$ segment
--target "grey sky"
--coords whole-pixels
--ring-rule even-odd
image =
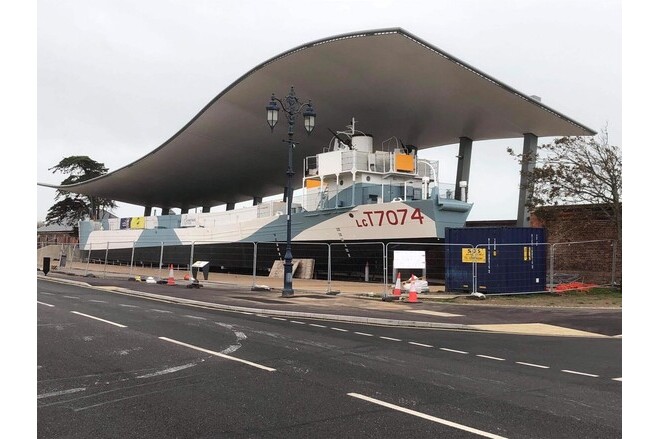
[[[622,145],[622,23],[621,2],[608,0],[494,1],[296,1],[116,0],[42,0],[38,2],[38,78],[37,182],[58,184],[65,176],[47,170],[68,155],[87,155],[114,170],[136,160],[161,145],[234,80],[263,61],[296,46],[338,34],[387,27],[400,27],[526,94],[541,96],[543,103],[597,131],[607,125],[611,143]],[[517,206],[518,164],[504,151],[508,145],[521,150],[522,139],[474,143],[469,200],[475,203],[470,219],[515,219]],[[447,146],[421,152],[422,156],[440,160],[440,182],[453,182],[455,178],[457,146]],[[43,220],[49,207],[54,203],[55,190],[38,187],[37,192],[37,220]],[[121,204],[115,213],[121,217],[142,215],[143,207]],[[403,107],[414,103],[393,103]]]

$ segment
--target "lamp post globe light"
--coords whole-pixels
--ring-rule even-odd
[[[266,107],[268,125],[269,125],[272,133],[277,123],[280,109],[284,112],[288,122],[288,138],[282,141],[288,144],[288,153],[287,184],[285,189],[285,193],[287,204],[287,242],[284,260],[284,286],[282,292],[282,296],[294,296],[292,281],[293,274],[292,270],[291,229],[292,197],[293,197],[292,178],[294,174],[293,167],[293,150],[295,146],[295,142],[293,138],[295,122],[297,116],[302,112],[304,119],[304,126],[308,135],[313,131],[315,124],[315,118],[316,114],[310,100],[306,103],[302,103],[299,98],[295,95],[294,87],[291,86],[290,92],[283,100],[276,97],[273,92],[270,102]]]

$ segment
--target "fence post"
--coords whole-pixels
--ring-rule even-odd
[[[191,278],[193,278],[192,273],[192,266],[194,262],[194,251],[195,241],[192,241],[191,244],[190,259],[188,268],[188,272]]]
[[[130,263],[129,276],[130,278],[132,276],[132,272],[134,263],[135,242],[134,240],[132,243],[131,259]]]
[[[165,242],[161,242],[161,249],[159,263],[158,274],[162,279],[162,272],[161,274],[163,262],[164,243]]]
[[[106,248],[104,266],[104,274],[103,278],[106,278],[107,268],[107,264],[109,249],[109,241],[107,241],[106,244]]]
[[[555,291],[554,278],[554,269],[555,247],[555,243],[550,245],[550,262],[549,275],[550,293],[554,293]]]
[[[84,275],[86,276],[88,274],[90,261],[91,255],[91,251],[93,247],[93,244],[91,243],[89,244],[90,248],[88,251],[88,257]]]
[[[477,290],[476,286],[477,284],[477,263],[475,259],[475,257],[473,261],[472,259],[472,290],[471,294],[475,294]],[[474,248],[473,244],[472,243],[471,246],[473,250]],[[476,254],[473,251],[472,254]],[[476,246],[477,250],[478,246]]]
[[[386,247],[384,243],[382,241],[383,259],[383,264],[384,269],[383,276],[383,295],[386,296],[388,292],[388,283],[386,275]]]
[[[611,285],[613,288],[616,284],[615,279],[616,269],[617,247],[618,241],[612,241],[613,254],[612,255],[612,270]]]
[[[328,290],[327,291],[329,294],[331,291],[331,259],[332,261],[331,252],[331,244],[327,244],[328,248],[328,253],[327,274],[327,286]]]
[[[253,252],[253,279],[251,288],[254,289],[256,285],[257,265],[257,242],[253,242],[254,249]]]

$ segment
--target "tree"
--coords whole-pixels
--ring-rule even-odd
[[[45,220],[46,224],[76,224],[80,220],[90,219],[95,220],[99,219],[103,210],[117,207],[115,202],[109,199],[89,196],[58,190],[55,198],[57,202],[49,209]],[[67,185],[83,182],[106,174],[108,170],[103,163],[96,162],[87,156],[70,156],[64,158],[56,165],[48,169],[56,173],[69,174],[60,184]]]
[[[531,195],[527,201],[527,208],[537,209],[543,206],[555,205],[589,204],[599,206],[614,225],[620,242],[622,241],[622,164],[621,149],[617,146],[609,144],[608,131],[604,128],[597,137],[570,136],[558,138],[551,143],[538,146],[538,152],[533,156],[517,155],[510,147],[507,151],[523,165],[532,161],[536,161],[536,167],[531,171],[524,174],[528,179],[528,186],[524,189],[529,189]]]

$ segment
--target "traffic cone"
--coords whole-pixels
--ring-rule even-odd
[[[416,280],[413,280],[411,283],[408,297],[407,302],[408,303],[419,303],[417,295],[416,286]]]
[[[400,297],[401,293],[401,287],[400,272],[398,272],[397,275],[396,283],[394,288],[393,295],[394,296],[398,298]]]
[[[167,285],[176,285],[174,277],[173,264],[170,264],[169,276],[167,281]]]

